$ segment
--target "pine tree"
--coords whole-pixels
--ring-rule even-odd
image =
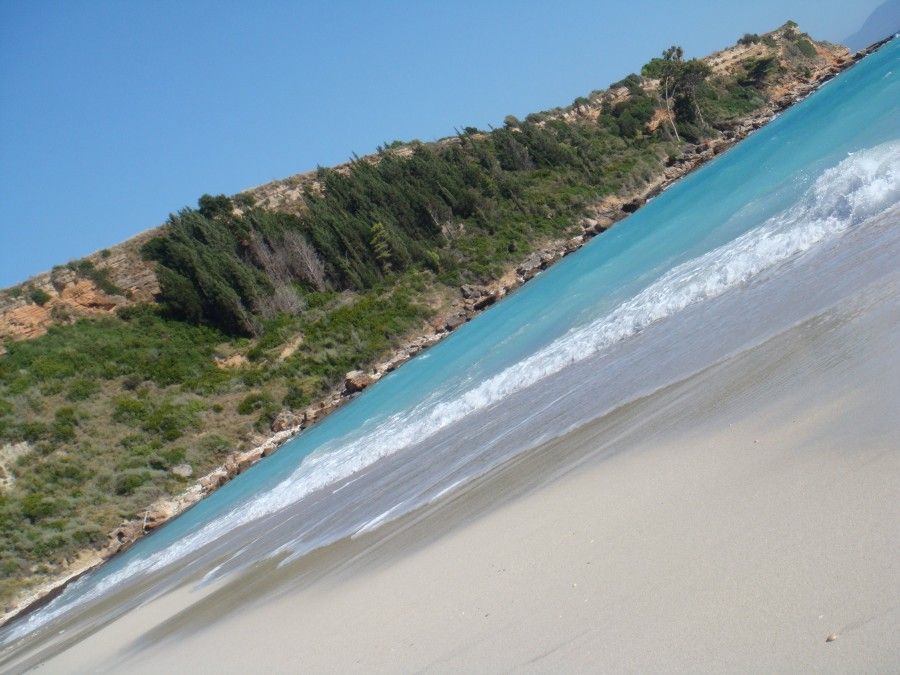
[[[376,258],[383,271],[386,273],[390,272],[392,267],[391,262],[391,248],[385,226],[380,222],[375,222],[371,227],[371,245],[375,253]]]

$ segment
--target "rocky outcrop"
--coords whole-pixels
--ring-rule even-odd
[[[373,377],[362,371],[354,370],[346,374],[344,380],[344,391],[348,394],[353,394],[361,391],[372,384],[374,381]]]
[[[193,469],[190,464],[184,463],[172,467],[171,472],[174,475],[183,478],[187,478],[193,475]]]
[[[90,278],[68,266],[62,266],[34,277],[16,287],[0,291],[0,341],[13,341],[29,339],[43,335],[54,323],[66,323],[79,318],[101,316],[112,313],[119,307],[138,302],[151,302],[159,290],[158,282],[152,265],[140,257],[139,248],[156,233],[156,229],[141,234],[119,245],[91,255],[83,259],[98,272],[105,275],[116,293],[105,292]]]
[[[232,355],[220,357],[214,357],[213,360],[217,368],[224,369],[229,369],[240,368],[248,364],[249,362],[246,356],[242,354],[232,354]]]
[[[302,413],[298,413],[288,410],[283,410],[276,415],[270,427],[273,432],[281,432],[296,427],[300,427],[304,425],[305,421],[305,417]]]

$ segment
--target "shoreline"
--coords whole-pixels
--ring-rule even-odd
[[[579,221],[582,233],[568,239],[555,240],[541,247],[517,265],[509,267],[500,278],[484,286],[462,286],[461,297],[453,301],[451,311],[430,323],[427,328],[404,340],[399,348],[367,372],[355,371],[347,374],[343,389],[335,391],[306,410],[279,417],[273,426],[274,434],[250,450],[233,453],[220,465],[194,482],[192,486],[174,497],[158,500],[145,509],[142,516],[123,523],[111,532],[106,545],[98,549],[84,549],[65,573],[23,593],[0,618],[0,627],[39,608],[60,594],[69,584],[127,549],[140,538],[174,518],[253,465],[354,397],[358,393],[423,350],[439,341],[509,293],[633,212],[681,178],[709,161],[769,122],[779,113],[807,96],[833,77],[888,42],[889,38],[858,52],[836,65],[823,68],[805,82],[797,82],[789,92],[772,100],[761,110],[739,120],[719,138],[696,145],[685,144],[679,157],[673,160],[643,188],[624,197],[606,197],[587,209],[588,214]]]
[[[898,397],[896,347],[890,339],[898,316],[895,303],[856,313],[861,293],[841,313],[816,316],[744,352],[740,352],[493,469],[457,491],[360,537],[349,537],[287,565],[270,560],[248,577],[195,592],[178,591],[150,601],[70,644],[61,636],[5,665],[17,670],[41,664],[50,673],[127,667],[130,672],[166,672],[191,659],[232,673],[257,668],[383,672],[401,670],[538,670],[542,672],[616,670],[742,670],[788,663],[794,670],[851,670],[895,663],[896,577],[894,478],[900,465],[890,443],[897,421],[889,414]],[[780,362],[778,378],[769,368],[788,354],[795,358]],[[856,385],[845,387],[849,367]]]

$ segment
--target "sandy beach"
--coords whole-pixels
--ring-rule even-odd
[[[43,665],[42,671],[214,672],[607,671],[890,671],[900,663],[900,544],[900,460],[897,403],[900,398],[900,356],[895,338],[900,311],[890,283],[869,306],[869,290],[855,304],[820,316],[513,461],[477,481],[400,520],[279,568],[261,566],[255,580],[240,594],[227,587],[172,593],[123,616]]]

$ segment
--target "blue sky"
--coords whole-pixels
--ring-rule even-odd
[[[792,18],[815,37],[837,41],[855,31],[880,0],[627,1],[357,2],[334,0],[327,2],[53,2],[4,0],[0,12],[0,288],[113,243],[162,222],[170,212],[194,203],[201,193],[230,193],[321,165],[335,164],[393,139],[434,139],[453,133],[454,127],[499,125],[506,114],[519,115],[559,105],[623,77],[670,44],[679,42],[692,57],[732,44],[743,32],[763,32]]]

